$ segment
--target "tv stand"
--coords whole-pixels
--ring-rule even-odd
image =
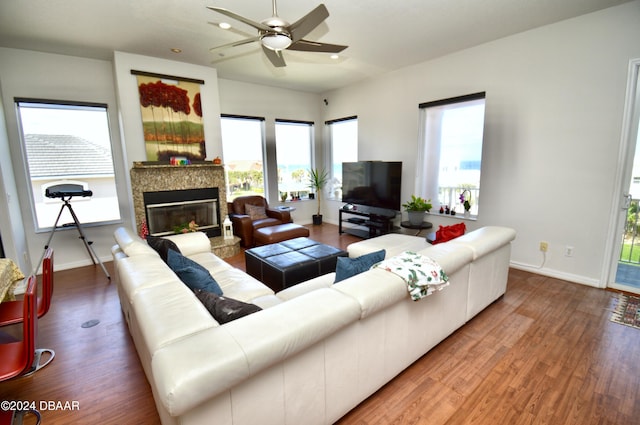
[[[393,227],[392,222],[397,213],[396,211],[380,208],[347,204],[339,209],[339,234],[348,233],[365,239],[386,234],[391,232]],[[349,223],[349,226],[343,226],[343,222]]]

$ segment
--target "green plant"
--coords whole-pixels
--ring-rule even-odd
[[[424,200],[423,198],[412,195],[410,201],[403,204],[402,203],[402,207],[407,211],[429,211],[432,207],[431,200]]]
[[[328,181],[329,177],[328,172],[324,169],[319,169],[315,168],[309,170],[308,184],[310,188],[316,192],[317,206],[317,214],[319,217],[321,210],[321,194],[322,190]]]
[[[194,232],[198,231],[198,226],[193,219],[188,223],[183,223],[174,227],[173,229],[175,234]]]

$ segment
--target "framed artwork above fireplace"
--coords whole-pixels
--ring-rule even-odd
[[[192,162],[205,160],[206,154],[200,88],[205,81],[132,70],[132,74],[136,75],[139,95],[146,156],[148,161],[169,161],[171,157],[185,157]]]

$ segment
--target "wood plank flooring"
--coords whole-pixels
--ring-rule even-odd
[[[609,322],[610,311],[613,307],[614,293],[511,269],[506,295],[477,316],[341,419],[339,424],[617,424],[638,424],[640,416],[640,330]],[[110,285],[99,267],[91,266],[55,272],[55,287],[52,308],[39,322],[39,346],[53,348],[57,354],[52,363],[32,376],[0,383],[0,400],[26,400],[37,403],[52,401],[79,402],[79,410],[41,410],[44,424],[159,424],[150,390],[122,316],[114,283]],[[342,248],[359,239],[346,235],[338,235],[337,226],[326,224],[322,226],[309,226],[312,238]],[[244,270],[244,256],[240,254],[227,260],[233,265]],[[81,324],[93,319],[101,320],[97,326],[82,329]],[[5,326],[0,332],[19,335],[19,328]],[[106,263],[109,273],[113,272],[112,263]]]

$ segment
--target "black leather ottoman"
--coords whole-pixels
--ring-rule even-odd
[[[245,251],[246,272],[264,283],[276,292],[312,278],[335,271],[337,257],[349,255],[346,251],[328,245],[322,244],[305,237],[300,237],[282,242],[249,249]]]

